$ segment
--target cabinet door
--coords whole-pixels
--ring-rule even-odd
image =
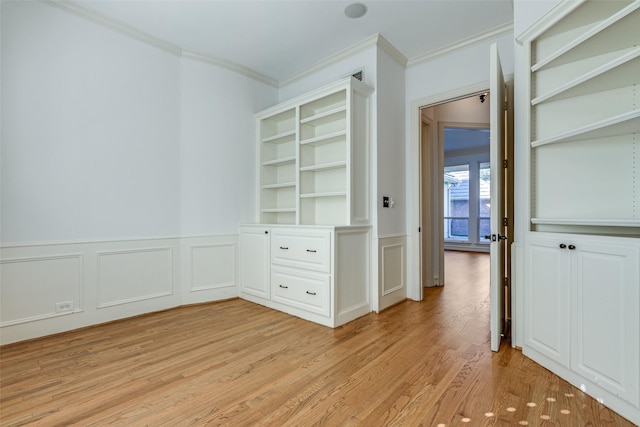
[[[574,325],[571,358],[572,369],[591,381],[637,406],[639,405],[638,390],[640,364],[639,351],[640,320],[639,322],[640,296],[639,292],[640,282],[638,267],[640,257],[638,247],[575,241],[576,250],[572,251],[574,277],[572,294],[573,307],[572,324]]]
[[[240,254],[239,258],[240,266],[240,292],[267,299],[270,299],[270,236],[268,228],[260,227],[248,227],[240,229],[240,235],[239,248]]]
[[[528,248],[529,270],[527,283],[525,287],[525,312],[526,317],[525,338],[525,354],[528,346],[531,349],[569,368],[570,335],[569,312],[570,267],[569,252],[562,240],[537,238],[532,240]],[[560,248],[563,243],[565,248]]]

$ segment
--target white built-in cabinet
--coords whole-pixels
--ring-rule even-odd
[[[240,226],[240,297],[326,326],[335,327],[368,313],[370,309],[370,251],[369,186],[370,88],[355,78],[349,77],[275,106],[257,114],[257,222]]]
[[[527,312],[525,338],[525,354],[544,357],[570,370],[586,380],[637,407],[640,403],[639,397],[640,375],[640,284],[640,245],[620,239],[549,233],[537,233],[529,239],[528,252],[529,277],[524,297],[528,308]]]
[[[291,226],[256,224],[240,226],[240,263],[241,267],[240,296],[247,300],[330,327],[339,326],[370,312],[369,281],[369,254],[370,226],[337,227],[331,226]]]
[[[333,225],[356,225],[369,223],[369,96],[372,90],[352,76],[310,93],[273,107],[257,114],[258,151],[259,155],[259,222],[267,224]]]
[[[562,3],[556,12],[562,16],[548,16],[538,32],[529,36],[525,44],[530,59],[526,73],[529,79],[528,125],[529,141],[529,226],[525,236],[525,279],[523,293],[524,323],[524,353],[636,423],[640,421],[640,136],[640,1],[580,1]]]

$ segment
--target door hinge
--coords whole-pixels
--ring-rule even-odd
[[[508,226],[508,219],[509,218],[505,217],[503,219],[503,226]]]
[[[503,277],[503,283],[505,287],[508,287],[509,285],[509,279],[507,277]]]
[[[418,232],[421,232],[421,227],[419,227],[418,230]]]
[[[505,159],[503,161],[503,168],[508,168],[508,161],[509,160]]]

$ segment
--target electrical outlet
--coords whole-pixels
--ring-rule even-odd
[[[69,312],[73,311],[74,305],[73,301],[66,301],[62,302],[59,302],[55,304],[55,312],[58,313],[62,313]]]

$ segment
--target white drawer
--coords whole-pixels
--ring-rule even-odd
[[[272,271],[272,300],[278,302],[307,311],[319,314],[326,316],[330,316],[330,300],[331,296],[330,285],[330,276],[294,270],[290,270],[281,268],[274,268]]]
[[[273,229],[271,239],[271,263],[287,266],[312,270],[327,273],[331,273],[331,235],[330,231],[314,230]]]

